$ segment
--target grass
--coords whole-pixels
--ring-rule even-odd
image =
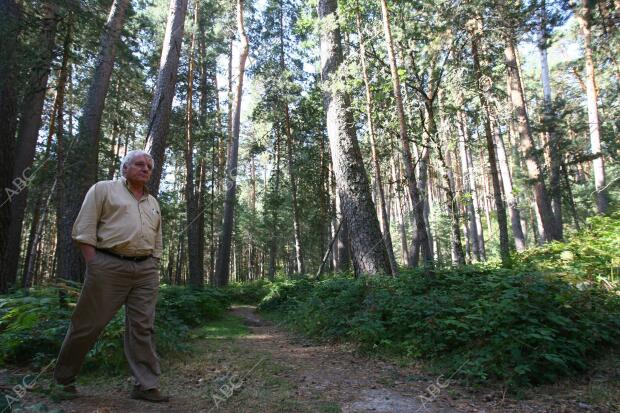
[[[248,327],[244,325],[239,317],[227,314],[220,319],[212,321],[204,325],[193,330],[190,334],[190,338],[218,339],[219,340],[231,339],[247,335],[249,331]]]

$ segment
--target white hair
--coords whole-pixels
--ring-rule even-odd
[[[137,157],[141,156],[145,156],[148,161],[150,161],[152,168],[154,168],[155,164],[153,159],[151,155],[147,152],[142,150],[133,150],[128,152],[123,158],[121,162],[120,168],[120,172],[123,177],[126,175],[126,170],[128,166],[132,164]]]

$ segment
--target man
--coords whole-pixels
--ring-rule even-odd
[[[125,355],[135,380],[131,397],[153,402],[164,402],[170,399],[159,392],[160,363],[154,347],[153,327],[159,282],[159,262],[162,252],[162,233],[160,209],[157,200],[149,194],[146,185],[151,176],[154,163],[150,155],[143,151],[129,151],[120,164],[122,177],[118,180],[98,182],[89,189],[73,228],[72,237],[78,244],[86,263],[85,281],[57,360],[54,376],[65,398],[77,396],[74,382],[86,355],[96,341],[99,335],[124,303],[126,312],[125,321],[124,344]]]

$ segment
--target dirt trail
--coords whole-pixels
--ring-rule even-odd
[[[246,325],[251,326],[253,334],[242,338],[248,348],[269,355],[274,360],[289,367],[291,379],[297,383],[299,399],[312,399],[318,393],[328,400],[336,402],[343,413],[388,412],[411,413],[456,413],[460,411],[446,406],[440,395],[433,402],[421,400],[420,396],[433,397],[425,393],[424,386],[411,386],[408,381],[412,378],[417,381],[423,378],[413,370],[407,371],[375,359],[357,357],[353,350],[344,346],[314,345],[284,331],[268,322],[261,322],[251,306],[238,306],[233,309],[233,313],[245,320]]]
[[[232,315],[240,318],[250,330],[249,334],[233,338],[227,337],[198,340],[190,356],[182,356],[173,360],[163,360],[162,388],[174,398],[170,403],[158,405],[128,399],[130,384],[125,378],[107,379],[79,387],[80,395],[78,399],[55,404],[36,394],[27,394],[25,401],[31,404],[44,402],[50,410],[59,409],[66,413],[75,412],[83,413],[202,412],[240,412],[411,413],[448,413],[537,412],[560,413],[583,412],[604,412],[567,395],[541,396],[529,401],[505,400],[499,392],[479,392],[474,394],[443,378],[431,377],[414,367],[401,367],[373,358],[359,356],[351,347],[340,345],[317,345],[288,332],[279,326],[262,319],[251,306],[234,306],[231,311]]]

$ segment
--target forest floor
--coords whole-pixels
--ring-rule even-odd
[[[197,412],[262,412],[423,413],[497,412],[548,413],[594,412],[615,413],[608,406],[617,405],[620,394],[620,368],[615,363],[604,363],[586,377],[527,390],[517,398],[499,389],[485,388],[469,389],[447,379],[452,375],[458,380],[458,370],[439,377],[429,375],[418,365],[403,366],[380,358],[361,355],[350,345],[324,345],[308,341],[257,314],[252,306],[234,306],[227,317],[222,320],[194,330],[191,335],[192,351],[162,360],[162,390],[173,397],[169,403],[153,404],[132,400],[128,396],[131,384],[127,377],[84,375],[78,383],[80,398],[55,404],[36,390],[27,393],[21,402],[26,411],[45,411],[90,413]]]

